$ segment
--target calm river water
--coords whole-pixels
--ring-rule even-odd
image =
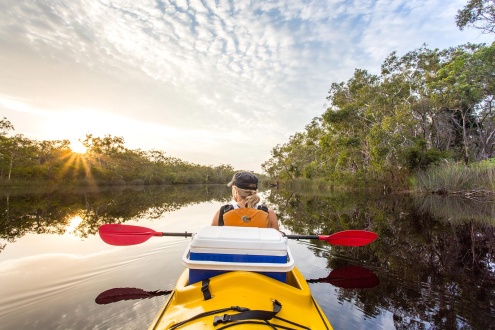
[[[347,193],[268,191],[263,192],[263,201],[277,212],[283,231],[297,234],[328,234],[347,229],[367,229],[379,234],[378,241],[363,247],[346,247],[332,246],[322,241],[289,241],[296,265],[307,279],[319,279],[310,284],[311,290],[335,329],[495,329],[495,202],[487,200],[442,198],[435,196],[386,195],[382,196]],[[151,187],[61,190],[20,192],[13,190],[0,192],[0,329],[146,329],[164,302],[167,296],[120,301],[107,304],[96,304],[95,299],[100,293],[113,288],[136,288],[148,291],[172,289],[183,268],[181,257],[190,239],[175,237],[155,237],[140,245],[120,247],[105,245],[97,234],[99,226],[106,223],[138,224],[158,231],[194,233],[211,222],[212,216],[221,205],[229,201],[230,189],[224,186],[194,186],[180,187]],[[329,273],[348,266],[361,266],[375,274],[380,283],[356,282],[349,288],[343,288],[323,281]]]

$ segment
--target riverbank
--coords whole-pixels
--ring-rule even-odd
[[[368,175],[341,176],[338,180],[329,180],[324,178],[312,179],[298,178],[294,180],[280,181],[271,180],[260,174],[261,187],[272,189],[282,188],[290,190],[312,189],[325,192],[340,191],[372,191],[382,194],[405,192],[440,195],[456,195],[471,198],[475,198],[484,196],[495,197],[495,158],[485,161],[473,163],[467,166],[462,163],[446,162],[412,174],[405,172],[401,173],[395,172],[385,177],[375,177]],[[150,185],[142,180],[123,181],[125,180],[111,181],[66,180],[62,181],[44,180],[0,180],[0,189],[25,188],[94,187],[108,187],[112,186],[133,187]],[[186,185],[198,183],[192,182],[190,183],[176,183],[171,185]],[[205,184],[203,181],[198,184]]]

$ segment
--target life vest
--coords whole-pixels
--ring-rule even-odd
[[[234,208],[234,205],[228,204],[221,207],[220,211],[218,224],[221,226],[237,226],[252,227],[267,228],[269,227],[268,214],[268,207],[261,205],[256,208]]]

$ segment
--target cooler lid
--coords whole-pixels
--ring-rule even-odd
[[[287,239],[281,235],[278,230],[271,228],[239,227],[229,226],[208,226],[201,229],[193,238],[190,244],[190,248],[203,248],[226,249],[260,250],[287,251]]]

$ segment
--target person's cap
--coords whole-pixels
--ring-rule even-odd
[[[232,180],[226,185],[230,187],[233,185],[239,188],[244,189],[252,190],[256,190],[258,186],[258,178],[253,174],[249,172],[237,172],[239,173],[235,173],[232,179]]]

